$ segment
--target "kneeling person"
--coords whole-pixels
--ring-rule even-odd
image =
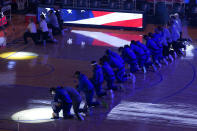
[[[79,93],[75,88],[69,87],[61,87],[66,90],[69,95],[72,101],[73,107],[73,109],[75,114],[78,119],[79,120],[83,120],[84,118],[78,113],[82,112],[86,112],[82,109],[80,109],[80,106],[82,99]]]
[[[24,41],[26,45],[28,43],[27,38],[30,37],[31,37],[35,44],[37,44],[37,42],[38,36],[36,35],[38,35],[37,32],[36,24],[35,24],[33,19],[31,19],[33,18],[29,19],[29,24],[28,24],[26,32],[25,31],[23,38],[24,36]]]
[[[96,93],[98,97],[102,97],[102,96],[106,95],[106,92],[102,90],[102,86],[104,78],[103,77],[103,73],[102,68],[95,62],[97,61],[92,61],[91,64],[93,68],[93,75],[91,79],[91,81],[93,84],[95,88]]]
[[[96,101],[94,102],[93,103],[94,93],[94,87],[92,83],[90,81],[85,75],[78,71],[76,71],[74,76],[78,79],[78,84],[77,88],[79,92],[81,91],[85,94],[87,106],[90,107],[94,106],[98,106],[99,104],[100,103]]]
[[[59,113],[62,109],[63,111],[63,115],[64,119],[72,118],[74,117],[70,114],[70,110],[72,106],[72,101],[66,90],[61,87],[56,87],[58,88],[50,88],[50,93],[54,96],[54,100],[52,102],[52,107],[54,112],[53,115],[54,115],[53,118],[55,119],[59,118]]]

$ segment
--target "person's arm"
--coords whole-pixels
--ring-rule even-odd
[[[93,72],[93,81],[96,82],[98,81],[98,70],[96,68]]]
[[[80,94],[79,85],[76,85],[75,88]]]
[[[78,85],[76,85],[76,88],[79,93],[82,91],[82,82],[80,82],[79,78],[78,81]]]
[[[154,50],[158,50],[158,47],[157,47],[155,42],[151,41],[147,41],[149,42],[147,44],[150,49]]]
[[[81,92],[83,87],[82,82],[79,81],[78,86],[78,88],[77,88],[79,92]]]

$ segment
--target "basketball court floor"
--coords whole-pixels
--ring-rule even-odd
[[[177,58],[174,62],[164,65],[156,73],[149,69],[147,73],[137,72],[133,78],[124,83],[124,88],[118,92],[108,91],[108,95],[104,98],[100,98],[101,106],[92,109],[89,115],[84,117],[85,121],[69,120],[50,120],[52,111],[50,104],[52,98],[49,93],[49,88],[53,86],[69,86],[73,87],[77,84],[73,76],[74,72],[78,70],[91,77],[93,71],[89,63],[93,60],[99,60],[103,55],[107,48],[117,52],[117,47],[128,44],[130,40],[138,40],[142,41],[142,35],[154,30],[154,25],[148,25],[145,31],[139,32],[133,31],[79,28],[71,27],[71,31],[65,30],[64,36],[59,35],[55,37],[58,41],[57,43],[49,43],[45,46],[41,45],[34,45],[30,39],[29,44],[25,45],[21,39],[25,29],[22,16],[18,16],[13,18],[15,22],[7,27],[4,33],[2,31],[2,37],[7,34],[7,46],[0,49],[0,131],[112,131],[145,131],[149,130],[154,131],[169,131],[173,130],[182,131],[197,130],[197,81],[196,77],[197,63],[197,53],[196,38],[197,29],[190,27],[184,26],[184,37],[191,37],[193,41],[192,45],[188,46],[185,56]]]

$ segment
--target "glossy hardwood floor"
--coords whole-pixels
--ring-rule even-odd
[[[146,29],[142,32],[130,31],[87,28],[81,28],[71,27],[71,31],[65,30],[65,35],[61,35],[54,37],[59,41],[55,43],[49,43],[45,46],[41,45],[35,45],[29,38],[29,44],[23,45],[22,36],[25,30],[24,16],[13,16],[13,26],[9,25],[5,30],[7,37],[7,46],[0,49],[0,130],[18,131],[112,131],[150,131],[168,131],[175,130],[182,131],[197,130],[197,87],[196,73],[197,63],[197,58],[196,37],[197,29],[184,26],[184,36],[193,38],[193,44],[189,46],[186,52],[186,56],[178,58],[167,66],[165,65],[156,72],[149,69],[146,75],[139,71],[135,75],[135,79],[133,78],[124,83],[124,89],[116,92],[108,91],[108,96],[99,99],[103,104],[99,107],[92,109],[89,116],[85,116],[85,120],[81,122],[76,120],[56,120],[54,121],[50,119],[52,111],[50,105],[51,97],[48,91],[49,87],[61,85],[74,87],[76,84],[73,74],[77,69],[84,73],[90,78],[92,74],[92,69],[90,65],[90,61],[99,59],[104,53],[106,49],[111,49],[117,52],[117,47],[128,43],[131,39],[142,40],[142,35],[146,33],[154,30],[155,25],[148,25]]]

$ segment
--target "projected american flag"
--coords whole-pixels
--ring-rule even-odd
[[[119,12],[101,11],[88,10],[72,9],[61,9],[60,12],[64,23],[74,24],[85,25],[95,25],[100,26],[98,25],[105,26],[126,27],[129,28],[143,28],[143,14],[141,13],[133,13]],[[40,14],[44,14],[47,18],[48,14],[48,11],[52,9],[53,10],[55,9],[51,8],[38,7],[38,22]]]
[[[127,27],[142,28],[143,26],[143,14],[133,13],[115,12],[100,11],[84,10],[76,10],[66,9],[62,9],[62,14],[64,21],[64,23],[81,24],[91,25],[95,25],[114,26]]]

